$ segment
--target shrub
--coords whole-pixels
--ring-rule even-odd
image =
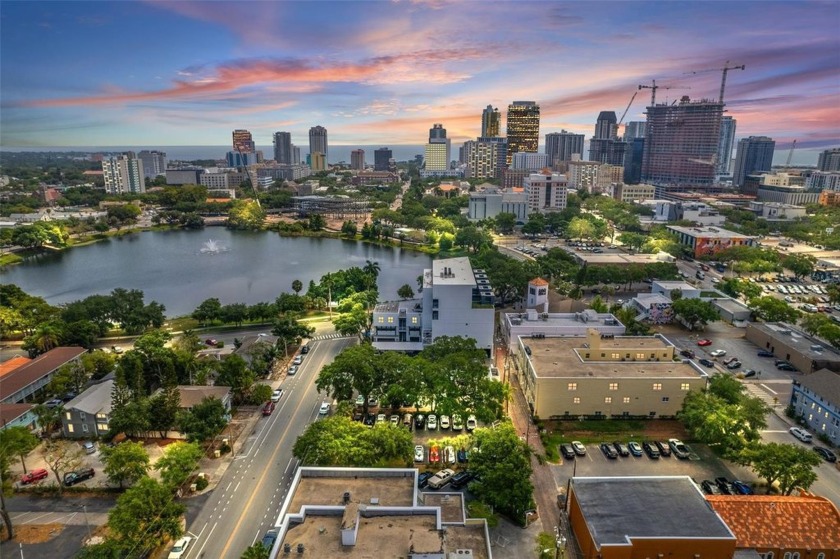
[[[203,476],[199,477],[197,477],[195,481],[197,491],[200,491],[206,488],[209,484],[209,482],[207,478]]]

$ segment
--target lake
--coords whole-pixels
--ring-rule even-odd
[[[378,262],[381,270],[378,282],[381,300],[397,299],[397,289],[406,283],[417,289],[416,279],[431,262],[430,255],[413,251],[352,241],[303,237],[289,238],[270,232],[240,232],[217,227],[200,230],[154,231],[140,232],[56,253],[43,254],[0,271],[0,282],[16,284],[29,294],[43,297],[53,305],[81,299],[94,294],[106,294],[118,287],[143,290],[146,303],[154,300],[164,304],[169,317],[188,315],[206,298],[216,297],[224,304],[241,302],[248,304],[273,300],[282,292],[292,292],[291,285],[296,278],[304,283],[304,294],[310,280],[318,281],[326,273],[355,266],[363,267],[367,260]],[[225,251],[213,254],[202,252],[211,239]]]

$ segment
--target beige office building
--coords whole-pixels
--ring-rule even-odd
[[[639,337],[602,335],[597,329],[589,329],[586,337],[540,338],[520,337],[514,363],[526,399],[534,415],[542,418],[561,417],[604,417],[608,418],[643,417],[674,417],[681,408],[685,395],[692,390],[702,390],[706,385],[708,376],[699,366],[678,356],[673,345],[663,336]]]

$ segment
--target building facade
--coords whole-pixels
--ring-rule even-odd
[[[804,206],[804,205],[818,203],[820,193],[816,191],[808,191],[804,186],[773,186],[760,184],[757,189],[757,200],[763,202],[772,202],[782,204]]]
[[[567,173],[570,188],[584,190],[591,192],[593,187],[596,183],[598,175],[598,170],[601,164],[593,161],[586,161],[577,160],[567,163],[568,170]]]
[[[494,217],[501,213],[511,213],[515,215],[517,222],[525,223],[528,219],[528,205],[524,192],[511,192],[485,191],[470,193],[468,205],[468,219],[475,221]]]
[[[641,174],[641,180],[656,185],[688,185],[695,186],[712,185],[715,179],[716,155],[720,140],[720,127],[724,104],[711,100],[691,101],[687,95],[675,104],[660,104],[647,107],[647,125]]]
[[[309,129],[309,151],[310,155],[317,152],[322,154],[325,164],[324,168],[326,168],[326,163],[328,160],[328,138],[327,129],[319,125]]]
[[[747,339],[760,348],[772,352],[777,359],[785,360],[806,375],[822,369],[840,373],[840,352],[795,327],[785,323],[753,323],[748,325],[745,334]]]
[[[742,138],[738,143],[733,174],[733,184],[738,187],[742,186],[747,175],[771,171],[773,156],[775,148],[775,141],[768,137],[762,136],[751,136],[746,138]]]
[[[626,123],[623,138],[625,142],[632,142],[633,139],[646,137],[645,136],[647,121],[632,121]]]
[[[32,402],[41,395],[59,368],[66,364],[78,363],[82,355],[87,352],[84,348],[69,346],[64,346],[52,349],[34,359],[22,363],[2,376],[2,382],[0,382],[0,404],[12,404]]]
[[[154,178],[158,176],[166,174],[167,166],[167,158],[165,152],[156,151],[142,150],[137,155],[138,159],[142,160],[144,177],[147,178]]]
[[[166,171],[166,181],[167,185],[181,185],[186,184],[195,185],[200,184],[200,176],[205,172],[203,168],[194,167],[196,168],[168,169]]]
[[[374,161],[374,171],[389,171],[391,161],[393,158],[393,154],[392,150],[386,147],[378,148],[374,153],[375,158]]]
[[[589,160],[612,165],[624,166],[627,144],[617,138],[617,120],[615,111],[602,111],[599,115],[596,123],[594,135],[590,142]]]
[[[356,149],[351,152],[351,169],[356,170],[365,170],[365,151],[362,149]]]
[[[95,437],[103,437],[109,434],[109,424],[114,383],[114,379],[107,379],[90,387],[65,405],[61,415],[62,432],[65,437],[77,439]]]
[[[539,140],[540,108],[535,101],[515,101],[508,106],[506,129],[508,144],[507,165],[511,166],[512,154],[520,152],[537,152]]]
[[[542,170],[548,166],[548,158],[546,154],[524,152],[514,153],[512,159],[512,169],[522,169],[534,172]]]
[[[234,152],[251,153],[255,153],[257,150],[250,131],[242,129],[237,129],[232,132],[232,146]]]
[[[840,191],[840,172],[824,172],[818,171],[813,173],[806,179],[805,186],[807,191],[820,191],[825,190],[836,191]]]
[[[695,258],[712,255],[722,250],[736,246],[752,246],[755,241],[755,237],[741,234],[717,227],[685,227],[668,225],[666,229],[677,235],[680,243],[690,248]]]
[[[425,146],[425,174],[432,175],[446,173],[449,169],[451,144],[449,140],[446,136],[446,130],[442,124],[434,124],[432,129],[430,129],[428,142]]]
[[[499,137],[501,134],[501,115],[498,109],[488,105],[484,110],[482,114],[482,129],[481,137]]]
[[[309,157],[310,161],[310,167],[313,172],[325,171],[327,167],[326,162],[326,155],[319,151],[315,151],[310,153]]]
[[[720,137],[718,149],[717,166],[716,173],[719,175],[725,175],[729,174],[736,130],[737,121],[732,116],[723,116],[721,120]]]
[[[105,189],[108,194],[116,195],[130,193],[142,193],[146,192],[144,167],[142,161],[129,152],[118,156],[102,159],[102,166]]]
[[[655,198],[655,186],[646,184],[629,184],[619,183],[611,185],[607,192],[612,197],[617,200],[630,203],[637,201],[651,200]]]
[[[810,430],[817,435],[824,435],[830,439],[832,446],[840,446],[840,373],[826,369],[822,369],[794,381],[790,404],[793,408],[797,417],[801,418]]]
[[[832,148],[823,151],[819,154],[817,168],[818,166],[819,171],[828,172],[840,172],[840,148]]]
[[[292,148],[291,133],[281,131],[275,133],[273,136],[274,152],[274,159],[278,164],[285,165],[289,165],[293,164]]]
[[[572,161],[575,154],[579,157],[583,157],[585,137],[583,134],[575,134],[562,130],[558,133],[550,133],[545,135],[545,152],[548,159],[548,163],[553,169],[558,170],[565,171],[565,165],[561,170],[561,164]]]
[[[543,213],[564,210],[567,205],[567,190],[568,184],[565,175],[554,173],[550,174],[532,173],[524,178],[523,185],[528,205],[529,213],[534,212]]]

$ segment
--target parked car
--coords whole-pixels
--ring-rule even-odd
[[[461,471],[453,476],[451,480],[451,487],[454,489],[460,489],[465,486],[473,479],[473,475],[467,471]]]
[[[750,495],[754,494],[753,489],[747,484],[741,481],[735,480],[731,482],[737,494],[742,495]]]
[[[690,452],[688,448],[683,442],[675,438],[671,438],[668,442],[674,456],[680,459],[688,459],[690,455]]]
[[[276,540],[278,536],[278,529],[269,529],[265,534],[261,542],[264,548],[270,551],[273,547]]]
[[[636,457],[642,457],[643,451],[641,446],[638,442],[632,441],[628,443],[628,448],[631,454]]]
[[[708,339],[701,339],[697,341],[697,345],[703,347],[712,345],[712,341]]]
[[[738,360],[738,358],[734,356],[730,356],[725,359],[722,360],[723,363],[728,365],[730,363]]]
[[[778,370],[781,370],[793,372],[797,371],[796,367],[795,367],[791,364],[786,362],[782,362],[775,365]]]
[[[624,457],[629,456],[630,452],[626,445],[619,441],[614,441],[613,445],[616,451],[619,455]]]
[[[272,392],[271,401],[276,403],[280,400],[283,394],[283,390],[278,388]]]
[[[701,482],[701,487],[706,494],[713,495],[718,495],[722,493],[719,488],[715,483],[710,480],[705,480]]]
[[[818,446],[814,446],[813,450],[821,456],[828,462],[837,462],[837,456],[830,449]]]
[[[656,441],[656,445],[660,452],[662,457],[671,457],[671,449],[668,442],[662,441]]]
[[[456,460],[456,456],[455,452],[454,447],[447,445],[444,449],[443,456],[444,462],[448,464],[455,464]]]
[[[320,406],[319,411],[319,415],[325,415],[329,413],[331,406],[331,404],[327,402],[323,402]]]
[[[429,479],[428,484],[429,488],[437,490],[441,488],[450,483],[455,473],[453,470],[447,468],[438,472],[433,476]]]
[[[571,460],[575,458],[576,454],[574,449],[572,445],[568,443],[560,444],[560,451],[564,459]]]
[[[96,451],[96,444],[90,441],[85,441],[87,442],[82,443],[82,447],[85,453],[88,454],[94,454]]]
[[[376,423],[385,423],[387,420],[387,415],[383,413],[379,413],[376,417]]]
[[[457,459],[458,463],[466,463],[468,460],[468,454],[466,450],[462,448],[457,451]]]
[[[611,444],[607,443],[601,443],[600,448],[605,457],[609,459],[614,459],[618,458],[618,454]]]
[[[300,350],[302,354],[307,354],[310,350],[309,346],[308,345],[303,345]]]
[[[188,536],[184,536],[176,541],[168,556],[168,559],[181,559],[184,555],[192,540],[192,537]]]
[[[801,441],[807,443],[812,443],[812,435],[806,431],[798,427],[791,427],[789,430],[790,434]]]
[[[64,474],[63,482],[65,486],[71,486],[82,482],[92,478],[95,476],[95,472],[93,468],[83,468]]]
[[[20,485],[28,485],[35,482],[39,481],[48,477],[48,471],[42,468],[33,470],[23,475],[20,479]]]
[[[476,417],[473,415],[469,415],[467,419],[466,428],[466,430],[470,432],[474,430],[476,430],[475,429],[477,425]]]
[[[418,488],[422,489],[428,486],[428,481],[432,476],[432,474],[428,472],[423,472],[418,475]]]
[[[405,413],[403,416],[403,426],[408,428],[410,430],[412,429],[413,423],[413,415],[409,413]]]
[[[727,369],[731,370],[735,370],[741,367],[742,363],[739,361],[735,360],[726,365]]]
[[[695,354],[692,350],[684,349],[680,351],[680,355],[681,355],[688,358],[695,358]]]
[[[715,481],[722,493],[728,495],[733,495],[737,494],[737,491],[732,484],[727,478],[723,477],[716,477]]]
[[[302,364],[303,356],[300,354],[294,358],[293,363],[295,365],[300,365]]]
[[[706,367],[710,368],[714,367],[714,363],[710,360],[703,358],[699,360],[700,361],[698,362]]]
[[[586,447],[579,441],[574,441],[571,443],[575,453],[578,456],[582,456],[586,455]]]
[[[441,415],[440,420],[440,429],[449,429],[450,427],[450,420],[449,416],[445,415]]]
[[[463,430],[464,426],[462,418],[460,414],[453,414],[451,419],[452,423],[451,427],[453,431],[459,431]]]
[[[390,424],[393,426],[398,426],[400,421],[400,417],[396,414],[392,414],[389,419]]]
[[[365,416],[364,423],[366,426],[373,427],[376,421],[376,416],[374,413],[370,412]]]
[[[744,378],[749,378],[757,375],[757,371],[750,369],[746,369],[743,374],[744,374]]]
[[[289,375],[287,376],[293,376],[297,373],[298,367],[295,365],[291,365],[288,370],[287,374]]]
[[[425,459],[425,447],[422,445],[416,445],[414,448],[414,462],[423,462]]]
[[[355,401],[355,405],[359,407],[363,407],[365,402],[365,396],[360,394],[356,397]]]
[[[262,412],[263,416],[270,416],[273,412],[275,409],[276,404],[272,401],[268,401],[264,406]]]
[[[722,349],[718,349],[710,352],[710,354],[714,357],[721,357],[725,355],[726,355],[726,351]]]
[[[437,428],[437,418],[435,414],[431,414],[428,416],[427,423],[427,429],[430,430],[436,430]]]
[[[435,463],[440,462],[440,452],[439,447],[435,446],[431,446],[429,452],[429,463]]]
[[[209,346],[216,346],[218,343],[219,342],[215,339],[213,338],[209,338],[205,340],[205,344]]]
[[[424,414],[417,414],[414,418],[414,423],[415,429],[422,429],[424,428],[426,419]]]
[[[657,445],[653,442],[649,441],[645,441],[642,445],[643,449],[650,459],[659,459],[661,454]]]

